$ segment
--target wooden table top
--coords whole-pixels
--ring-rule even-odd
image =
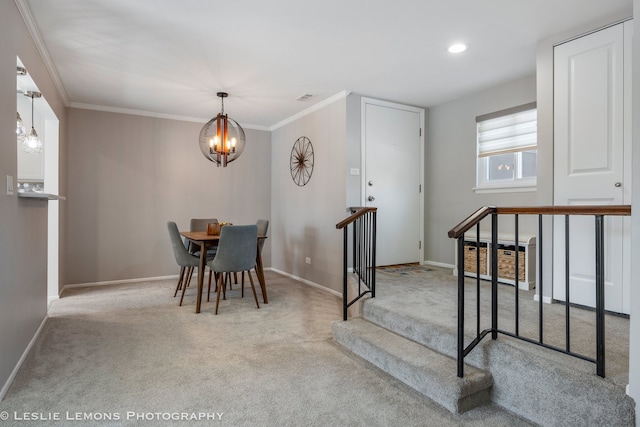
[[[195,241],[215,241],[220,239],[220,235],[211,235],[204,231],[181,231],[180,234],[188,239]],[[258,239],[265,239],[268,237],[264,235],[258,235]]]

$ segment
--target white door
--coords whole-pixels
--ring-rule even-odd
[[[625,56],[625,24],[619,24],[558,46],[554,49],[554,204],[559,205],[614,205],[630,203],[630,164],[624,159],[630,159],[630,123],[625,125],[625,95],[631,92],[625,80],[630,80],[630,58]],[[628,218],[610,217],[605,219],[605,310],[629,313],[628,297],[630,286],[627,273],[630,260]],[[572,217],[569,226],[570,231],[569,278],[571,303],[589,306],[595,306],[595,219],[590,217]],[[554,219],[553,298],[566,301],[565,281],[566,261],[564,216]]]
[[[362,98],[362,121],[363,181],[363,206],[377,207],[377,246],[376,260],[377,266],[419,262],[422,258],[422,183],[423,140],[421,127],[424,122],[424,110],[371,99]]]

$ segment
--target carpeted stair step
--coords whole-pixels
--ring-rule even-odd
[[[490,401],[490,392],[493,382],[491,374],[466,365],[465,378],[456,377],[456,362],[451,358],[378,326],[361,318],[356,318],[345,322],[339,321],[332,324],[332,332],[335,341],[351,351],[454,413],[461,413]]]
[[[625,392],[624,388],[607,379],[595,375],[595,364],[499,334],[498,339],[494,341],[487,337],[465,357],[465,378],[471,373],[470,366],[489,372],[493,380],[491,401],[529,420],[544,426],[568,426],[601,425],[635,426],[634,402]],[[456,358],[457,340],[455,326],[442,324],[443,313],[432,314],[409,299],[403,304],[379,298],[366,301],[363,307],[363,318],[383,329],[452,358]],[[454,361],[442,374],[455,375],[456,369]],[[470,341],[471,337],[467,337],[466,342]]]

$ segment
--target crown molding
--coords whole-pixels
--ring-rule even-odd
[[[169,114],[140,110],[112,107],[74,102],[70,102],[68,106],[69,108],[73,108],[98,111],[141,116],[164,119],[199,123],[203,124],[212,119],[210,118],[201,118]],[[265,131],[270,131],[269,127],[257,125],[245,124],[241,123],[240,125],[245,129],[249,129]]]
[[[352,91],[347,91],[345,90],[334,95],[292,116],[277,123],[269,128],[270,131],[273,131],[282,127],[301,118],[325,107],[326,106],[343,99],[350,95]]]
[[[64,105],[67,107],[69,106],[69,99],[65,89],[59,76],[56,68],[45,45],[28,6],[26,0],[14,0],[17,7],[33,40],[50,75],[61,99]]]

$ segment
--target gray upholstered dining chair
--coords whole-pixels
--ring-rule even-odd
[[[257,225],[239,225],[237,226],[226,226],[222,228],[218,245],[218,250],[215,258],[208,263],[209,268],[217,274],[217,290],[215,314],[218,313],[219,302],[221,293],[225,293],[224,273],[248,272],[250,281],[257,307],[259,309],[259,305],[253,280],[250,271],[254,267],[257,254]]]
[[[167,226],[174,254],[176,261],[180,268],[179,280],[174,293],[174,297],[176,296],[179,289],[182,288],[182,293],[179,305],[182,305],[183,300],[186,288],[190,281],[194,268],[199,267],[199,257],[190,253],[184,245],[182,240],[176,223],[172,221],[168,221]]]
[[[269,225],[269,221],[264,219],[258,219],[256,223],[258,235],[266,235],[268,230]],[[262,250],[266,239],[260,239],[258,242],[258,246],[260,253]],[[241,296],[244,297],[244,270],[242,273],[242,285]],[[254,264],[254,269],[256,270],[256,274],[258,274],[257,269],[257,265]]]

